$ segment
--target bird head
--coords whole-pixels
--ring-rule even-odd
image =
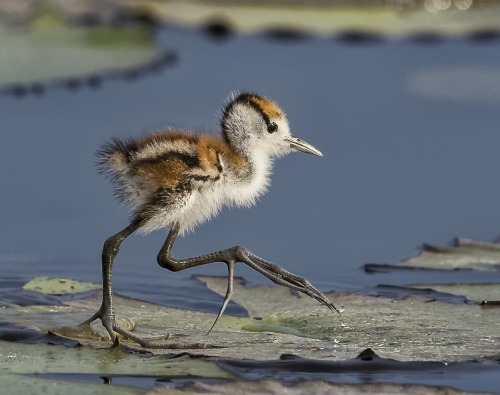
[[[248,156],[252,156],[257,152],[266,154],[270,156],[282,156],[294,151],[299,151],[318,156],[322,156],[321,152],[309,143],[291,134],[287,118],[283,110],[274,102],[260,95],[252,93],[231,94],[223,111],[221,127],[224,138],[234,149]]]

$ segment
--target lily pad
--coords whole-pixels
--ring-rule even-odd
[[[83,393],[114,393],[133,394],[144,393],[144,391],[133,387],[116,385],[120,377],[133,377],[138,375],[154,377],[179,376],[231,378],[231,374],[218,367],[215,363],[183,355],[168,359],[163,356],[146,356],[135,353],[125,352],[119,348],[97,350],[87,347],[70,348],[62,346],[49,346],[42,344],[23,344],[0,341],[0,387],[5,388],[16,388],[16,393],[45,393],[52,394]],[[102,386],[106,380],[110,381],[117,377],[113,386]],[[87,380],[78,380],[72,375],[86,376]],[[150,385],[154,385],[154,380]]]
[[[358,353],[360,349],[371,347],[386,357],[408,360],[460,361],[486,356],[492,353],[491,344],[500,341],[500,336],[492,329],[498,326],[500,309],[481,309],[478,305],[450,303],[412,295],[397,300],[345,292],[327,294],[338,306],[346,306],[342,317],[335,315],[312,299],[293,294],[281,287],[254,286],[249,288],[237,281],[233,300],[249,311],[250,318],[223,316],[210,334],[206,334],[215,318],[215,314],[177,309],[122,297],[115,295],[117,320],[140,333],[159,335],[172,333],[165,350],[153,350],[156,354],[169,353],[179,349],[202,355],[230,358],[274,359],[285,353],[297,353],[308,358],[346,358]],[[97,310],[100,303],[100,292],[79,299],[73,298],[59,306],[4,307],[4,319],[12,325],[43,332],[49,332],[76,340],[83,344],[99,348],[110,346],[107,334],[99,323],[94,324],[92,332],[77,326]],[[225,294],[226,278],[199,277],[209,288],[221,294]],[[123,342],[130,347],[140,349],[135,343]]]
[[[453,245],[444,247],[425,244],[420,255],[403,260],[393,265],[375,264],[369,264],[365,265],[365,271],[373,271],[382,270],[385,268],[405,268],[428,269],[454,270],[461,269],[471,269],[485,271],[496,271],[500,270],[500,243],[481,241],[460,238],[453,241]]]
[[[430,365],[443,367],[450,363],[483,360],[485,364],[496,370],[500,356],[494,346],[500,339],[496,329],[500,320],[500,309],[483,309],[477,304],[458,304],[417,295],[394,298],[360,295],[350,292],[331,292],[326,295],[339,306],[345,306],[342,317],[335,315],[314,300],[275,286],[248,286],[240,279],[235,282],[233,300],[249,312],[249,317],[223,316],[210,334],[206,334],[215,319],[215,314],[171,308],[115,295],[117,320],[139,333],[158,335],[172,333],[164,349],[144,349],[125,339],[121,340],[124,348],[108,348],[110,344],[107,334],[97,321],[90,329],[77,326],[99,308],[101,295],[99,291],[76,294],[70,299],[59,295],[60,306],[19,306],[5,303],[0,330],[0,338],[8,338],[9,342],[0,342],[0,362],[9,365],[0,376],[0,384],[12,382],[13,375],[30,374],[28,382],[38,385],[42,377],[49,382],[95,380],[99,377],[120,377],[136,375],[159,378],[195,376],[209,378],[227,378],[239,373],[233,369],[238,361],[253,363],[283,360],[283,354],[299,354],[302,359],[288,360],[280,369],[286,377],[299,377],[290,371],[306,361],[308,366],[349,360],[361,350],[369,346],[384,358],[392,358],[397,365],[401,361],[413,361],[419,367]],[[198,381],[194,386],[186,386],[186,391],[195,392],[202,388],[228,393],[231,389],[238,393],[238,383],[213,384]],[[227,278],[198,277],[212,290],[222,295],[226,293]],[[391,384],[378,390],[396,391],[400,386]],[[282,383],[262,384],[265,388],[270,385],[278,391]],[[160,393],[167,387],[158,384],[153,391]],[[50,355],[57,355],[52,362],[42,362]],[[372,387],[359,386],[351,389],[362,391]],[[247,369],[256,372],[256,365]],[[24,342],[34,342],[39,344],[20,344]],[[74,347],[79,344],[90,347]],[[39,289],[46,290],[42,283]]]
[[[196,27],[212,26],[218,32],[232,30],[243,32],[251,32],[274,31],[278,37],[302,37],[302,33],[326,35],[336,34],[353,38],[363,38],[363,31],[368,38],[380,35],[391,37],[425,34],[431,35],[454,36],[485,31],[487,37],[500,29],[500,8],[495,2],[485,1],[480,4],[471,1],[437,2],[394,1],[378,2],[351,2],[348,6],[346,2],[306,1],[251,1],[189,0],[185,1],[173,0],[168,1],[156,0],[132,0],[125,2],[118,0],[109,0],[105,2],[88,2],[49,0],[40,0],[37,7],[30,6],[30,0],[4,0],[5,5],[2,10],[10,19],[25,23],[36,18],[45,25],[54,26],[54,19],[100,23],[109,26],[121,19],[131,20],[138,19]],[[44,11],[46,15],[40,15],[40,10]]]
[[[86,282],[82,282],[74,280],[61,278],[38,277],[31,280],[23,286],[23,289],[51,295],[57,295],[82,292],[93,290],[102,288],[100,286],[94,283]]]
[[[488,29],[500,29],[500,7],[493,5],[481,7],[471,7],[466,10],[460,10],[451,6],[448,10],[440,12],[415,6],[406,7],[400,2],[400,8],[376,4],[363,3],[363,6],[323,3],[318,3],[314,6],[307,2],[245,2],[231,3],[230,7],[218,1],[150,1],[135,3],[136,10],[153,15],[158,19],[168,22],[191,26],[203,26],[215,22],[224,23],[237,31],[248,32],[264,31],[282,28],[293,31],[321,34],[339,34],[356,31],[389,36],[405,36],[425,32],[453,36]]]
[[[154,46],[151,33],[145,28],[138,26],[126,26],[118,28],[93,28],[69,27],[61,23],[40,26],[36,24],[27,29],[14,28],[5,24],[0,24],[0,45],[2,52],[0,59],[0,85],[14,85],[46,82],[77,77],[101,75],[106,73],[124,71],[148,64],[156,60],[162,56],[160,50]]]
[[[318,384],[318,391],[391,393],[401,391],[399,384],[384,384],[396,377],[402,382],[449,383],[463,389],[491,391],[491,384],[500,372],[500,354],[496,346],[500,341],[497,329],[500,319],[500,308],[484,308],[483,300],[494,301],[500,299],[498,283],[414,285],[404,287],[380,286],[388,291],[366,296],[352,292],[331,292],[326,295],[342,310],[342,316],[333,314],[314,300],[283,287],[269,286],[250,286],[241,278],[235,279],[233,300],[248,312],[248,317],[222,316],[211,333],[207,335],[216,314],[178,309],[115,295],[116,319],[124,326],[139,333],[158,335],[171,334],[163,349],[145,349],[126,339],[122,339],[122,348],[108,349],[110,342],[107,334],[98,321],[91,328],[78,326],[99,308],[101,291],[89,291],[95,285],[74,283],[68,280],[40,278],[29,283],[25,288],[35,291],[52,293],[57,305],[20,306],[10,303],[3,304],[0,337],[10,343],[0,342],[0,352],[7,350],[16,342],[17,358],[0,378],[1,383],[13,383],[13,375],[29,374],[27,382],[38,386],[41,379],[64,387],[63,381],[83,382],[104,377],[115,378],[118,383],[131,375],[128,363],[134,365],[140,360],[140,376],[154,379],[165,379],[171,383],[171,377],[196,377],[224,379],[236,375],[241,379],[214,383],[201,380],[173,388],[168,384],[157,384],[152,391],[160,394],[166,391],[181,393],[240,393],[259,392],[280,393],[284,386],[300,393],[302,379],[309,385],[312,373],[321,380],[360,383],[355,378],[370,375],[371,384]],[[475,268],[495,268],[498,244],[461,240],[455,246],[443,248],[427,246],[423,267],[455,268],[460,264]],[[84,369],[78,369],[73,361],[69,361],[62,367],[54,362],[37,371],[42,362],[26,363],[33,353],[43,360],[47,347],[63,351],[61,359],[89,360]],[[198,280],[224,298],[228,280],[224,277],[198,276]],[[440,387],[404,386],[404,392],[437,393]],[[83,291],[68,298],[60,288],[53,289],[53,285],[66,285],[66,292]],[[461,378],[472,376],[481,386],[477,388]],[[365,350],[356,359],[352,357],[368,347],[377,351]],[[92,363],[91,358],[102,360],[101,364]],[[162,371],[169,360],[169,368]]]

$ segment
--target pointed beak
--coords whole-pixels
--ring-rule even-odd
[[[297,151],[299,151],[310,154],[322,157],[324,155],[317,149],[313,146],[307,142],[297,137],[293,136],[290,137],[285,140],[289,143],[291,148]]]

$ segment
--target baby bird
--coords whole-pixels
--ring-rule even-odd
[[[161,343],[154,342],[148,337],[142,337],[116,324],[112,296],[112,264],[123,240],[136,231],[146,233],[162,228],[169,228],[169,233],[157,257],[158,265],[174,272],[214,262],[225,262],[228,268],[228,285],[223,304],[211,330],[224,311],[232,295],[234,265],[238,262],[246,264],[274,282],[313,297],[333,311],[338,311],[325,295],[311,285],[309,281],[259,257],[244,247],[237,246],[195,257],[178,259],[173,256],[172,249],[176,237],[217,214],[223,206],[252,206],[269,186],[273,159],[295,151],[299,151],[318,156],[323,156],[320,151],[305,141],[291,135],[286,115],[277,104],[260,95],[253,93],[231,94],[224,108],[221,123],[221,136],[197,135],[186,132],[169,130],[152,134],[140,139],[115,139],[104,145],[98,153],[98,166],[100,171],[109,177],[114,185],[116,196],[131,207],[132,213],[129,225],[105,241],[102,253],[103,297],[100,309],[82,325],[89,324],[99,318],[114,344],[119,344],[115,332],[145,347],[162,347]]]

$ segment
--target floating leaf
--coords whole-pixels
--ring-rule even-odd
[[[306,359],[307,365],[337,363],[341,360],[348,360],[365,348],[370,346],[385,358],[392,358],[397,361],[415,361],[416,366],[427,366],[425,361],[445,367],[442,362],[465,361],[481,359],[497,365],[494,345],[500,341],[496,328],[500,319],[500,309],[483,309],[476,304],[459,304],[408,294],[397,299],[344,292],[327,294],[339,306],[346,306],[342,317],[332,313],[313,299],[292,293],[283,287],[247,286],[240,280],[235,282],[233,300],[252,314],[249,318],[223,316],[209,336],[205,335],[215,318],[214,314],[172,308],[114,295],[117,319],[138,333],[161,335],[171,333],[172,337],[165,342],[168,348],[147,350],[123,338],[124,349],[118,348],[108,349],[110,342],[100,323],[96,322],[91,328],[77,326],[99,309],[101,292],[78,294],[71,298],[60,297],[61,306],[18,306],[7,303],[3,309],[0,338],[8,338],[9,342],[0,342],[1,363],[8,363],[9,367],[3,376],[7,383],[12,381],[12,374],[36,373],[39,381],[41,376],[59,383],[63,380],[83,381],[100,377],[120,377],[134,374],[146,377],[174,377],[193,374],[204,377],[227,377],[236,372],[223,363],[218,368],[212,362],[224,360],[278,361],[283,354],[297,354]],[[224,296],[226,288],[227,278],[198,277],[211,289]],[[168,359],[187,351],[192,356],[199,355],[198,360],[191,357]],[[50,355],[57,355],[54,361],[43,362]],[[73,347],[51,346],[46,344],[63,344]],[[24,345],[18,342],[34,342],[39,344]],[[291,367],[293,360],[281,366]],[[157,386],[154,390],[163,391],[163,386]],[[75,347],[78,343],[92,347]],[[233,388],[230,384],[219,391]],[[264,332],[255,332],[259,325]],[[125,350],[136,350],[132,354]],[[400,388],[394,386],[380,388]]]
[[[191,26],[204,26],[211,22],[225,24],[238,31],[251,32],[282,28],[286,31],[297,32],[309,32],[319,34],[340,34],[348,32],[365,32],[390,36],[402,36],[425,32],[430,32],[445,35],[458,35],[473,31],[500,29],[500,7],[493,5],[481,7],[471,7],[465,11],[451,8],[441,12],[428,12],[422,7],[411,7],[411,2],[399,4],[402,8],[382,6],[378,3],[372,6],[366,3],[364,7],[353,5],[348,7],[331,4],[312,6],[306,2],[302,4],[282,2],[266,2],[266,4],[245,2],[228,7],[215,2],[199,2],[195,1],[175,2],[150,1],[145,3],[137,3],[137,9],[155,16],[159,20]]]
[[[432,289],[436,291],[456,295],[460,295],[466,297],[470,302],[479,303],[486,301],[500,301],[500,284],[494,283],[488,284],[432,284]],[[412,285],[411,288],[428,288],[430,285]]]
[[[68,348],[63,346],[49,346],[42,344],[23,344],[0,341],[0,388],[15,388],[15,393],[46,393],[50,394],[65,393],[89,393],[94,391],[99,393],[108,393],[108,388],[114,388],[113,393],[142,393],[135,389],[123,386],[115,387],[119,380],[115,380],[115,386],[103,386],[104,379],[116,377],[118,379],[123,376],[132,377],[139,375],[161,378],[166,377],[188,376],[228,378],[233,376],[220,368],[215,363],[198,358],[192,358],[187,355],[183,355],[168,359],[163,356],[146,356],[136,353],[125,352],[119,348],[95,350],[89,347]],[[80,385],[77,378],[78,374],[81,377],[87,376]],[[89,391],[89,385],[93,391]],[[155,384],[152,380],[151,386]]]
[[[500,336],[492,329],[497,327],[500,318],[498,309],[481,309],[478,305],[449,303],[420,296],[409,295],[398,299],[360,295],[348,292],[327,294],[337,305],[346,307],[341,318],[310,298],[294,295],[286,288],[261,286],[247,287],[236,281],[233,300],[251,313],[251,318],[223,316],[209,336],[205,335],[215,318],[214,314],[170,308],[114,295],[117,319],[139,333],[159,335],[173,334],[166,344],[170,349],[152,351],[159,354],[181,349],[196,354],[233,358],[273,359],[284,353],[297,353],[308,358],[323,358],[327,357],[346,358],[370,346],[386,357],[398,359],[452,361],[471,359],[491,354],[491,342],[500,341]],[[100,292],[78,299],[62,300],[63,306],[4,307],[4,319],[16,326],[67,337],[97,348],[110,346],[107,335],[98,321],[93,326],[93,331],[77,326],[94,313],[100,305]],[[224,295],[226,286],[226,278],[199,277],[212,289]],[[139,349],[134,343],[124,340],[124,344]],[[259,324],[264,332],[255,331]]]
[[[468,239],[456,239],[452,246],[444,247],[425,244],[420,255],[403,260],[393,265],[375,264],[369,264],[365,265],[365,271],[379,271],[392,268],[440,269],[444,270],[471,269],[487,271],[500,270],[500,244],[491,242],[480,241]]]
[[[2,52],[0,59],[0,85],[12,85],[36,83],[79,77],[102,75],[110,72],[123,71],[145,65],[160,57],[160,50],[154,47],[151,35],[145,28],[134,26],[118,28],[72,28],[62,25],[52,25],[41,28],[35,26],[31,29],[15,29],[0,23],[0,45]]]
[[[82,282],[74,280],[61,278],[38,277],[31,280],[23,286],[23,289],[51,295],[57,295],[82,292],[93,290],[102,288],[101,286],[94,283],[86,282]]]

